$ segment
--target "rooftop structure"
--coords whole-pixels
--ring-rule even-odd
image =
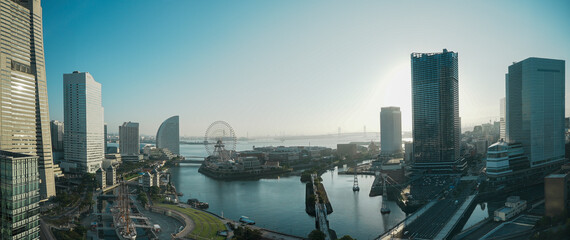
[[[526,209],[527,204],[525,200],[520,200],[520,196],[510,196],[505,203],[505,207],[499,209],[494,212],[494,221],[504,221],[508,220],[517,215]]]

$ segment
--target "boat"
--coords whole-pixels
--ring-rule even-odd
[[[381,208],[381,214],[389,214],[391,211],[389,208]]]
[[[207,209],[209,208],[209,204],[206,202],[201,202],[197,199],[188,199],[187,202],[187,204],[195,208],[202,209]]]
[[[353,191],[359,191],[360,190],[359,186],[354,186],[353,189]]]
[[[250,219],[246,216],[241,216],[239,220],[239,222],[240,222],[250,225],[254,225],[255,223],[256,222]]]
[[[130,209],[128,195],[128,190],[122,181],[119,190],[119,200],[116,208],[112,210],[113,214],[113,225],[115,229],[117,236],[122,240],[135,240],[137,236],[136,229],[130,218],[129,213],[130,215]]]
[[[202,209],[207,209],[209,208],[209,204],[205,202],[197,202],[199,203],[195,203],[194,206],[195,208]]]

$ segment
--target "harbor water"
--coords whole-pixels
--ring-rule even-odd
[[[196,198],[201,201],[208,202],[210,206],[208,210],[216,214],[236,220],[241,216],[246,216],[255,221],[258,226],[289,234],[306,237],[315,227],[314,218],[307,215],[305,211],[305,184],[301,183],[299,176],[288,176],[270,179],[242,181],[229,181],[215,180],[198,173],[199,164],[183,164],[171,169],[172,181],[178,190],[184,194],[180,201],[185,201],[190,198]],[[339,236],[348,235],[358,239],[373,239],[405,218],[405,214],[398,207],[395,202],[387,202],[392,211],[390,214],[384,215],[380,213],[382,202],[382,196],[372,197],[367,196],[375,177],[362,175],[358,177],[359,185],[361,190],[357,192],[352,192],[353,180],[353,175],[338,175],[339,169],[326,171],[322,176],[324,185],[333,208],[334,212],[329,215],[330,228],[336,231]],[[236,150],[249,150],[254,146],[323,146],[336,148],[335,140],[304,139],[292,141],[238,142]],[[180,148],[182,156],[207,156],[203,145],[188,145],[182,144]]]

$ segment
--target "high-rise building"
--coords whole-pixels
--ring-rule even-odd
[[[102,106],[101,93],[101,84],[95,81],[93,77],[87,72],[81,72],[75,71],[70,74],[64,74],[64,126],[65,130],[64,137],[65,162],[60,165],[67,171],[95,173],[101,166],[104,155],[104,110]]]
[[[504,142],[506,139],[506,98],[501,98],[500,101],[500,133],[499,140],[501,140],[501,138]]]
[[[104,123],[104,153],[107,154],[107,148],[108,138],[107,125],[108,124]]]
[[[156,140],[156,144],[158,148],[166,148],[170,150],[170,152],[176,155],[180,155],[179,146],[179,116],[173,116],[164,121],[159,128],[157,132]]]
[[[63,151],[63,141],[64,129],[64,125],[63,123],[56,120],[52,120],[50,123],[52,147],[53,151]]]
[[[38,156],[38,168],[40,180],[40,199],[46,199],[55,195],[55,186],[53,172],[52,150],[50,133],[48,100],[43,42],[42,9],[40,0],[29,1],[1,0],[0,5],[2,19],[0,26],[2,33],[0,40],[0,73],[1,90],[0,95],[0,105],[2,109],[0,116],[0,150],[34,156]]]
[[[516,189],[531,185],[548,178],[543,177],[558,169],[565,160],[565,61],[559,60],[536,58],[529,58],[509,66],[506,76],[505,121],[505,140],[509,147],[509,154],[505,155],[491,148],[505,143],[500,142],[492,145],[487,156],[487,173],[491,187],[499,188],[512,188]],[[516,157],[510,153],[515,152],[513,146],[516,146]]]
[[[401,113],[399,107],[382,107],[381,110],[380,117],[381,139],[381,154],[386,155],[402,152],[402,142],[401,119]]]
[[[121,155],[140,155],[140,148],[139,127],[139,123],[131,122],[126,122],[122,124],[124,125],[119,126],[119,147]]]
[[[530,168],[540,168],[544,170],[555,168],[564,161],[565,145],[565,61],[561,60],[538,58],[532,57],[509,66],[506,78],[506,142],[521,142],[523,148],[530,161]]]
[[[0,169],[2,173],[0,176],[0,181],[2,185],[2,192],[0,195],[0,216],[2,219],[1,239],[35,239],[39,240],[39,213],[40,183],[38,163],[38,157],[12,152],[4,151],[0,151]]]
[[[439,172],[460,171],[465,169],[465,162],[460,154],[460,124],[458,94],[458,53],[444,49],[442,53],[411,53],[413,126],[414,162],[414,169],[418,172]]]

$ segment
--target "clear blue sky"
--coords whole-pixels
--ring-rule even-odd
[[[443,49],[459,52],[460,114],[464,127],[499,118],[499,98],[504,96],[504,76],[510,63],[533,56],[570,60],[570,1],[295,1],[191,1],[179,0],[153,1],[149,0],[99,1],[43,0],[44,40],[51,119],[63,120],[62,75],[76,70],[90,72],[102,86],[105,117],[110,132],[116,132],[123,121],[139,121],[142,134],[154,134],[162,121],[173,115],[180,115],[182,136],[201,136],[212,121],[225,120],[233,126],[238,136],[281,135],[336,133],[339,126],[343,132],[362,131],[364,125],[368,131],[379,131],[379,109],[384,106],[401,106],[403,130],[411,130],[410,52],[437,52]],[[570,101],[567,97],[567,116],[570,111]]]

